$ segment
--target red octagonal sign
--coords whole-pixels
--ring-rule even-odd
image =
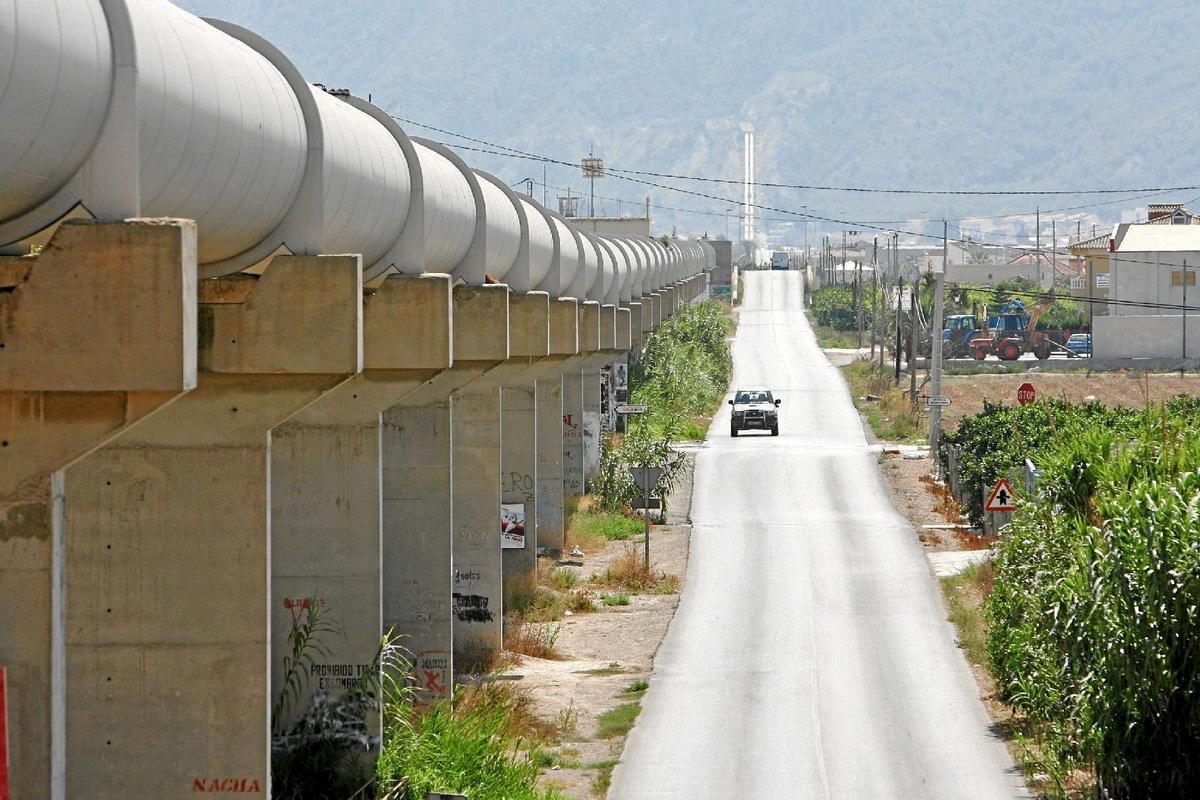
[[[1018,388],[1017,395],[1018,403],[1023,406],[1036,400],[1036,393],[1035,389],[1031,383],[1025,382]]]

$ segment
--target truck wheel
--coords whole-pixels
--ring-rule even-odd
[[[779,430],[778,425],[776,425],[772,427],[771,431],[771,435],[774,436],[778,436],[779,434]]]
[[[731,425],[730,429],[730,433],[731,437],[737,437],[739,432],[738,427]]]
[[[1018,345],[1010,343],[1004,347],[1001,353],[1001,359],[1013,361],[1018,360],[1021,354],[1021,350]]]
[[[973,356],[975,360],[980,361],[985,360],[988,353],[987,349],[983,348],[976,348],[973,352]]]

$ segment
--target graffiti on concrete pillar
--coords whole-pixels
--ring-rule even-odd
[[[464,622],[493,622],[493,614],[488,608],[490,599],[486,596],[474,594],[462,594],[457,592],[452,594],[453,604],[453,612],[457,620]]]
[[[516,496],[523,499],[527,502],[532,502],[535,497],[535,486],[533,477],[528,473],[517,471],[509,471],[502,476],[502,495],[508,497]]]
[[[448,695],[451,674],[450,663],[450,653],[443,651],[426,651],[417,655],[414,664],[414,675],[416,686],[421,692],[433,695],[442,696]]]

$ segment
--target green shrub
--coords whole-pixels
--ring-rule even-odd
[[[1197,400],[1175,401],[1166,411],[1141,415],[1135,425],[1096,426],[1075,435],[1062,437],[1040,454],[1043,478],[1038,494],[1020,509],[1006,530],[996,565],[995,589],[984,605],[990,624],[988,651],[1002,696],[1040,725],[1042,750],[1057,762],[1048,771],[1053,775],[1067,775],[1075,764],[1092,769],[1104,798],[1187,798],[1200,796],[1200,545],[1200,435],[1185,416]]]
[[[824,286],[812,293],[812,309],[817,324],[838,331],[858,330],[858,311],[855,298],[856,290],[852,284],[843,285],[839,284]],[[876,291],[872,290],[872,285],[864,280],[862,303],[862,311],[865,327],[870,330],[870,322],[873,318]]]
[[[512,688],[492,684],[472,689],[457,688],[454,701],[438,701],[422,711],[415,702],[415,693],[405,680],[409,666],[395,651],[386,656],[387,676],[383,713],[384,735],[376,770],[380,796],[398,800],[421,800],[430,792],[462,793],[474,800],[554,800],[561,797],[557,792],[537,789],[540,750],[521,728],[522,718],[528,714],[519,695]]]
[[[1013,469],[1022,468],[1026,457],[1039,464],[1039,455],[1044,448],[1072,438],[1092,429],[1129,430],[1138,425],[1144,412],[1118,408],[1109,408],[1097,403],[1073,405],[1057,398],[1051,398],[1043,402],[1012,407],[985,401],[983,412],[963,418],[955,430],[943,434],[939,455],[945,468],[948,464],[947,446],[954,445],[962,446],[959,477],[964,490],[966,516],[976,525],[982,521],[984,492]]]

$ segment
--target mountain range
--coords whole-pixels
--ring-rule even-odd
[[[1200,184],[1200,150],[1192,140],[1200,115],[1193,93],[1200,70],[1200,7],[1190,2],[996,2],[927,0],[723,3],[616,0],[603,4],[561,0],[557,3],[363,0],[178,0],[190,12],[236,22],[267,37],[290,57],[310,81],[349,89],[402,118],[571,163],[592,151],[614,168],[726,179],[728,184],[645,178],[714,197],[700,197],[610,177],[597,182],[598,212],[615,213],[615,196],[632,205],[651,197],[656,232],[676,228],[682,233],[736,234],[741,191],[743,122],[755,126],[759,181],[824,186],[975,190],[1065,190],[1188,186]],[[823,191],[761,187],[760,205],[845,221],[808,226],[811,237],[865,221],[910,230],[929,220],[1091,206],[1057,214],[1061,226],[1113,221],[1148,202],[1191,200],[1183,190],[1154,197],[1091,195],[989,197]],[[468,162],[509,180],[542,179],[542,163],[467,151]],[[1028,233],[1032,219],[962,222],[964,231]],[[586,194],[587,186],[576,169],[550,163],[546,183]],[[405,124],[410,132],[453,143],[454,137]],[[788,215],[763,209],[766,226]],[[801,226],[775,231],[798,242]]]

